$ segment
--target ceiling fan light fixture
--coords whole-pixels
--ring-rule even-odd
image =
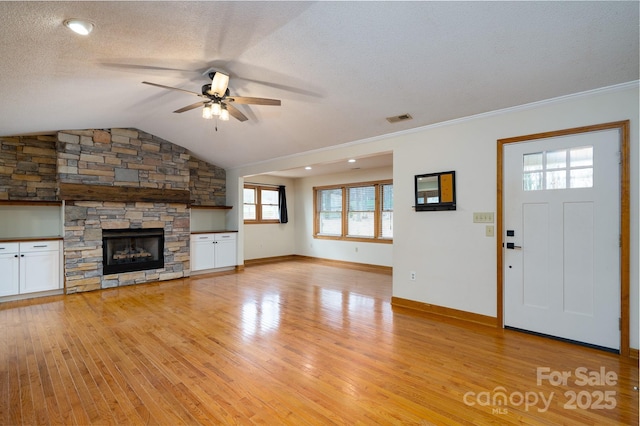
[[[212,119],[213,117],[212,108],[211,104],[208,104],[204,106],[202,116],[206,119]]]
[[[224,96],[228,86],[229,80],[229,76],[220,72],[214,72],[213,75],[210,93],[216,95],[220,97]]]
[[[76,33],[85,36],[91,33],[94,27],[94,25],[92,22],[75,18],[71,18],[73,19],[68,19],[64,21],[64,25],[71,30]]]
[[[220,120],[224,121],[228,121],[229,119],[229,111],[225,108],[224,107],[221,109],[220,116]]]
[[[211,112],[213,116],[220,116],[222,110],[221,105],[220,103],[216,102],[215,102],[211,104]]]

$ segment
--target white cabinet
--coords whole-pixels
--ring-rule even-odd
[[[191,270],[194,271],[210,269],[215,267],[215,243],[213,234],[199,234],[197,235],[192,235],[191,240]]]
[[[215,266],[216,268],[232,266],[236,265],[236,233],[220,233],[215,235]]]
[[[40,241],[12,243],[0,243],[0,274],[2,278],[0,286],[0,296],[6,296],[39,292],[60,289],[61,285],[60,272],[60,241]]]
[[[30,242],[20,243],[20,293],[31,293],[35,292],[60,289],[60,241],[40,241],[38,242]]]
[[[14,295],[19,293],[19,254],[19,243],[0,243],[0,297],[5,296]]]
[[[236,233],[229,232],[223,233],[193,234],[191,237],[191,271],[197,271],[218,268],[236,266]]]

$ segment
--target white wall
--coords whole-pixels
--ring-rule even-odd
[[[54,237],[63,235],[63,208],[59,206],[4,205],[0,207],[0,238],[13,238],[18,237],[22,238],[37,237]]]
[[[622,120],[631,120],[630,136],[631,150],[631,347],[639,348],[639,274],[640,252],[638,247],[639,235],[640,188],[639,181],[640,160],[638,143],[639,91],[634,83],[481,115],[344,145],[334,148],[285,158],[227,171],[227,177],[237,185],[244,175],[299,167],[317,162],[332,161],[393,150],[394,211],[393,288],[394,296],[490,316],[496,316],[497,260],[495,238],[485,236],[484,225],[472,223],[472,211],[496,211],[496,148],[498,139]],[[417,174],[448,170],[456,170],[457,210],[453,212],[413,212],[413,177]],[[298,187],[297,215],[308,217],[310,207],[305,200],[311,184],[307,183]],[[310,241],[296,234],[296,250],[301,254],[311,254]],[[417,273],[417,281],[409,281],[410,270]],[[238,205],[237,199],[228,199],[229,205]],[[325,253],[324,246],[312,253]],[[301,232],[309,232],[300,222]],[[354,258],[344,253],[346,261]]]
[[[227,230],[226,225],[226,214],[225,210],[192,208],[190,211],[190,228],[191,232],[199,232],[210,231]]]
[[[392,266],[392,245],[383,243],[356,242],[318,239],[313,239],[313,187],[320,186],[392,179],[393,171],[391,167],[365,170],[357,170],[344,173],[298,179],[296,185],[296,200],[297,222],[295,239],[296,254],[326,259],[339,260],[367,264],[387,266]]]
[[[297,220],[296,209],[296,185],[294,180],[285,178],[264,175],[245,178],[247,182],[272,185],[284,185],[287,199],[287,207],[289,222],[285,224],[250,224],[244,225],[244,231],[243,235],[244,243],[244,260],[290,255],[295,254],[295,229]]]

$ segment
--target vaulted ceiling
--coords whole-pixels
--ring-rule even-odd
[[[0,2],[0,136],[28,134],[67,129],[134,127],[183,146],[204,159],[227,169],[368,138],[430,124],[639,79],[639,9],[638,2],[262,2],[30,2]],[[203,72],[211,68],[229,73],[231,95],[281,99],[282,106],[237,105],[250,120],[218,122],[202,118],[200,108],[179,114],[172,112],[199,100],[192,95],[141,84],[143,80],[196,92],[208,81]],[[96,26],[89,36],[77,36],[62,24],[66,18],[90,19]],[[414,119],[392,124],[384,118],[407,113]]]

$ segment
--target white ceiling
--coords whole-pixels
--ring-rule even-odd
[[[457,118],[639,79],[639,2],[263,2],[0,2],[0,135],[17,135],[68,129],[134,127],[183,146],[209,162],[230,168],[337,145]],[[218,122],[203,120],[199,109],[175,115],[172,111],[199,100],[191,95],[140,84],[144,80],[197,92],[207,79],[201,73],[211,67],[229,72],[231,95],[282,99],[282,107],[238,105],[249,121]],[[81,17],[95,22],[95,30],[89,37],[76,36],[63,26],[64,18]],[[390,125],[384,117],[410,113],[414,120]]]

